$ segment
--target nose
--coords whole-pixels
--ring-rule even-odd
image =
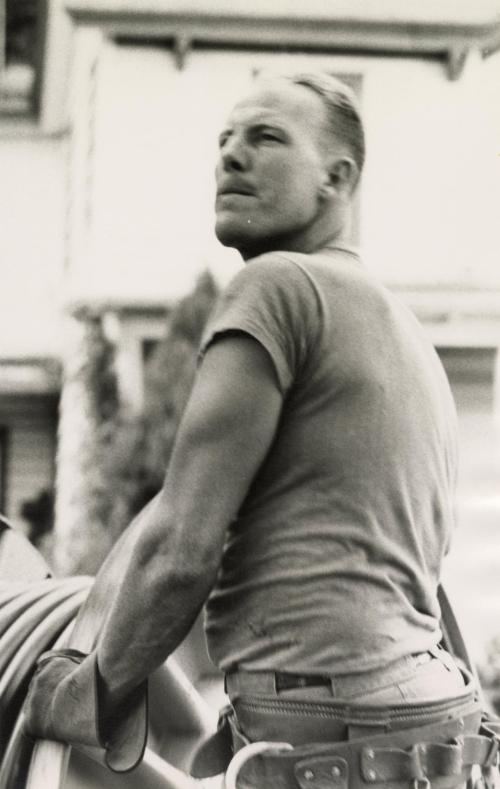
[[[220,161],[225,172],[243,172],[249,168],[249,152],[248,147],[243,139],[239,135],[233,134],[224,144],[220,153]]]

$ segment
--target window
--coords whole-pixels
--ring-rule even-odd
[[[37,108],[37,96],[41,73],[42,57],[42,45],[46,6],[46,0],[0,0],[0,115],[6,117],[15,117],[33,114]]]

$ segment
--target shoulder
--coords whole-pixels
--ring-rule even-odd
[[[227,292],[257,291],[265,295],[279,295],[286,297],[298,292],[305,291],[306,296],[311,287],[310,278],[307,269],[307,255],[299,255],[294,253],[280,252],[269,252],[249,260],[245,265],[233,278],[227,287]]]
[[[302,366],[308,351],[307,346],[309,339],[313,342],[317,333],[318,313],[313,290],[303,272],[289,259],[279,253],[269,253],[252,259],[234,277],[219,298],[202,338],[200,358],[215,340],[229,333],[244,333],[256,340],[265,348],[272,360],[278,375],[281,391],[285,392]]]
[[[289,273],[290,276],[300,275],[301,269],[314,259],[315,255],[288,251],[275,251],[262,254],[248,261],[245,268],[251,270],[264,272],[266,269],[272,275]]]

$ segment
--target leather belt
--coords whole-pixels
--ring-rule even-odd
[[[230,697],[239,694],[256,694],[277,693],[281,691],[309,687],[330,687],[334,686],[336,677],[332,675],[312,675],[278,671],[247,671],[238,669],[225,675],[225,691]],[[435,649],[411,656],[416,666],[429,662],[436,654]]]
[[[270,689],[275,692],[296,688],[324,686],[331,687],[332,678],[328,676],[316,675],[304,675],[286,672],[251,672],[237,671],[225,675],[225,691],[230,695],[240,692],[249,693],[265,692]]]

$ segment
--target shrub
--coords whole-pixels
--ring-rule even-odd
[[[109,509],[102,518],[114,541],[137,513],[161,487],[171,454],[177,429],[191,390],[196,370],[197,353],[203,330],[217,295],[215,282],[209,273],[204,273],[197,282],[194,290],[173,307],[167,317],[165,333],[147,362],[145,371],[146,393],[143,413],[138,416],[129,415],[123,407],[102,425],[103,441],[108,447],[103,455],[102,472],[109,498]]]

